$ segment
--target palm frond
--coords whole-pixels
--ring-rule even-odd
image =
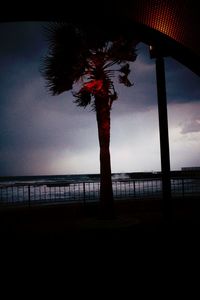
[[[117,100],[118,96],[117,92],[115,90],[113,93],[109,95],[110,99],[112,102],[116,100]]]
[[[50,24],[48,28],[46,28],[47,40],[49,44],[49,50],[47,54],[42,61],[42,65],[40,70],[47,82],[47,85],[52,93],[55,95],[71,89],[73,82],[77,80],[81,76],[85,69],[87,64],[87,55],[88,55],[84,40],[83,35],[76,27],[70,24],[61,23],[55,23],[54,25]]]
[[[134,86],[133,85],[133,83],[131,83],[126,75],[121,76],[123,75],[119,75],[119,83],[121,83],[128,87]]]
[[[126,63],[126,64],[122,66],[119,70],[119,72],[123,73],[124,75],[128,76],[130,72],[130,67],[128,63]]]
[[[82,88],[79,92],[73,93],[72,93],[75,98],[74,103],[75,103],[79,106],[84,107],[84,108],[91,103],[91,93],[86,90],[87,89]]]
[[[133,62],[136,60],[137,56],[135,47],[136,43],[137,42],[121,37],[120,37],[112,43],[108,51],[108,54],[111,60],[117,60],[119,63],[129,61]]]
[[[128,87],[133,85],[128,78],[130,71],[129,62],[135,60],[137,56],[135,47],[136,43],[131,37],[123,35],[119,37],[115,35],[109,38],[107,34],[101,31],[97,31],[94,39],[94,34],[96,29],[87,26],[81,29],[73,24],[62,22],[54,22],[45,27],[45,33],[46,39],[48,43],[48,54],[43,58],[40,71],[46,80],[47,86],[53,95],[61,93],[73,89],[73,84],[77,82],[83,86],[78,92],[71,92],[75,98],[75,103],[79,106],[85,107],[90,104],[93,105],[92,98],[99,97],[107,98],[111,108],[112,103],[118,96],[114,88],[113,79],[116,72],[121,73],[118,78],[120,83]],[[113,65],[121,66],[114,70]]]

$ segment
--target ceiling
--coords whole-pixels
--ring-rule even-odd
[[[92,26],[97,26],[103,30],[118,30],[118,28],[123,28],[133,34],[138,40],[147,44],[156,46],[164,56],[171,56],[189,68],[195,73],[200,76],[200,20],[198,6],[198,1],[194,0],[133,0],[113,1],[106,0],[77,2],[73,1],[59,1],[54,2],[50,1],[44,4],[34,2],[24,3],[17,0],[17,4],[5,4],[0,14],[0,22],[25,21],[73,21]]]

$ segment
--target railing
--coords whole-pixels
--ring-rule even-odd
[[[171,184],[172,196],[190,197],[194,196],[195,197],[200,196],[200,178],[196,178],[196,177],[194,178],[177,178],[171,179]]]
[[[79,182],[75,183],[59,182],[54,183],[44,182],[34,184],[20,183],[0,185],[0,205],[26,204],[30,206],[35,204],[46,203],[63,203],[81,202],[85,203],[99,200],[100,186],[100,182]],[[120,199],[153,198],[158,198],[162,196],[162,183],[160,178],[151,178],[149,179],[142,179],[113,181],[113,192],[115,200]],[[171,181],[172,197],[200,196],[200,178],[173,178]]]

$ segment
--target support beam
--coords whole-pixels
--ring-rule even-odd
[[[161,163],[162,185],[162,191],[163,195],[162,204],[162,210],[165,223],[166,222],[172,222],[172,205],[171,192],[170,169],[170,162],[169,141],[168,128],[167,105],[166,94],[165,73],[164,58],[161,56],[156,56],[156,70],[157,86],[158,108],[159,122],[160,144]]]

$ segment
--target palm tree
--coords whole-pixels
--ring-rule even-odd
[[[132,37],[119,34],[110,35],[104,32],[99,32],[94,34],[94,30],[62,22],[63,23],[50,23],[46,28],[46,33],[48,44],[48,52],[42,62],[42,66],[41,71],[47,83],[47,87],[53,95],[57,95],[63,92],[70,90],[75,98],[75,103],[79,106],[85,107],[90,104],[96,113],[100,151],[100,208],[101,214],[112,216],[114,207],[111,174],[110,152],[109,148],[110,142],[110,113],[113,102],[118,96],[114,86],[113,80],[117,72],[119,82],[128,87],[133,86],[128,77],[130,70],[129,62],[135,61],[136,57],[136,43]]]

